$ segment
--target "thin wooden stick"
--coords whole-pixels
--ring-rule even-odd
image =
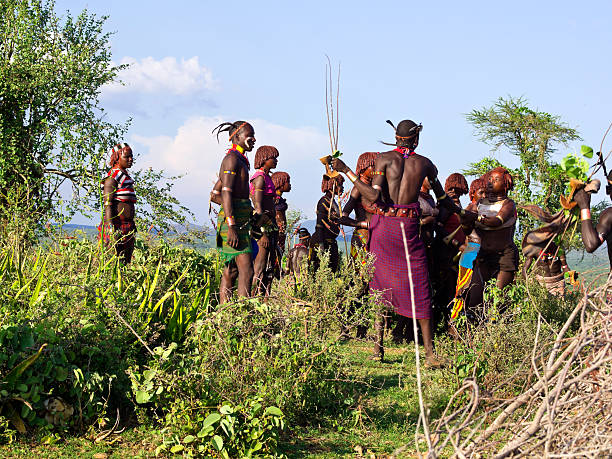
[[[420,414],[423,423],[423,427],[429,450],[429,452],[435,454],[432,448],[430,433],[425,411],[422,389],[420,366],[420,358],[418,341],[418,332],[416,314],[416,308],[414,294],[414,285],[413,281],[408,247],[406,239],[404,223],[402,221],[400,225],[402,232],[402,236],[408,273],[408,278],[410,289],[411,298],[412,316],[414,338],[415,350],[416,368],[417,386],[419,401]]]
[[[587,181],[589,181],[599,170],[602,166],[602,163],[606,163],[605,162],[608,158],[612,152],[612,149],[606,156],[606,158],[603,158],[603,145],[608,133],[612,127],[612,123],[611,123],[605,133],[603,137],[601,142],[599,151],[602,153],[601,157],[602,161],[593,171],[589,176]]]

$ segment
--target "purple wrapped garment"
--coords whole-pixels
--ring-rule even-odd
[[[409,279],[401,228],[400,223],[403,223],[410,258],[412,275],[414,287],[416,319],[429,319],[431,315],[431,300],[428,275],[427,258],[424,244],[419,237],[419,219],[406,217],[391,217],[374,214],[370,222],[370,252],[375,254],[374,275],[369,287],[373,290],[383,291],[383,298],[393,306],[396,313],[406,317],[412,317],[412,308]],[[418,202],[401,208],[412,208],[419,209]]]

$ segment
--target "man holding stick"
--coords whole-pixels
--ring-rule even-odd
[[[373,182],[371,186],[359,180],[343,161],[336,159],[331,163],[334,169],[345,174],[368,201],[377,203],[377,209],[370,222],[370,251],[376,255],[374,276],[370,284],[370,289],[382,291],[384,300],[393,305],[398,314],[418,320],[423,337],[426,355],[426,365],[430,367],[440,367],[441,363],[434,355],[431,324],[431,301],[425,248],[419,236],[419,220],[420,210],[418,199],[422,182],[427,178],[440,204],[468,219],[474,219],[476,215],[461,209],[446,195],[437,177],[437,169],[429,159],[415,152],[422,127],[410,120],[404,120],[394,127],[396,140],[395,149],[380,154],[376,160]],[[375,351],[382,360],[384,356],[382,337],[383,333],[379,330]],[[403,237],[406,238],[411,267],[409,271],[404,255]],[[413,302],[415,312],[413,316]]]
[[[605,242],[607,243],[607,248],[610,265],[612,271],[612,207],[606,208],[600,215],[599,221],[594,225],[591,219],[591,212],[590,207],[591,195],[599,191],[599,183],[592,187],[593,182],[599,182],[595,180],[588,185],[575,192],[574,199],[580,208],[581,228],[582,239],[587,252],[592,253]],[[607,179],[606,194],[612,198],[612,170],[607,174]],[[603,157],[599,160],[603,163]]]

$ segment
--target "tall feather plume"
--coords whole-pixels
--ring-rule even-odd
[[[333,70],[331,61],[328,55],[326,55],[327,62],[326,67],[325,83],[326,83],[325,91],[326,101],[326,110],[331,152],[333,154],[338,148],[339,122],[339,98],[340,76],[340,64],[338,64],[337,79],[335,98],[335,108],[334,105],[334,92],[332,76]]]

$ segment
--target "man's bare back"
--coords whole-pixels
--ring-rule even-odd
[[[437,169],[429,159],[423,156],[416,154],[412,154],[405,159],[403,154],[395,150],[392,150],[387,152],[381,153],[377,159],[375,167],[376,173],[372,183],[373,186],[377,184],[382,185],[386,179],[387,188],[386,192],[389,204],[400,205],[407,205],[417,201],[422,183],[426,177],[433,181],[437,176]]]

